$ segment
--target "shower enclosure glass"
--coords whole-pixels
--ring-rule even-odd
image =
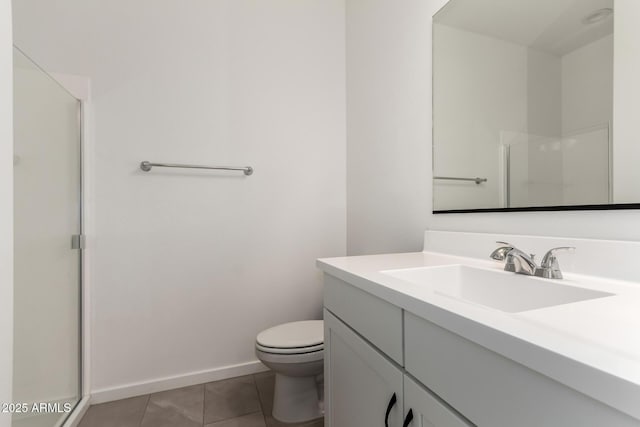
[[[27,412],[13,414],[13,426],[38,427],[61,425],[81,398],[80,322],[81,318],[81,250],[72,248],[72,236],[81,234],[81,103],[20,51],[14,47],[14,226],[15,311],[13,401],[24,405]]]

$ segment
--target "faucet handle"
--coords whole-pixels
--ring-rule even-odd
[[[547,278],[556,279],[562,279],[563,277],[556,257],[555,252],[562,250],[572,251],[575,250],[575,247],[557,247],[549,250],[545,255],[542,260],[540,269],[536,272],[536,276]]]
[[[558,263],[555,254],[556,251],[564,250],[573,252],[577,248],[573,247],[557,247],[549,250],[544,256],[542,260],[541,267],[544,268],[551,268],[558,267]]]
[[[507,257],[508,253],[516,247],[508,242],[500,241],[496,241],[496,243],[502,245],[502,246],[493,251],[490,255],[490,258],[499,261],[504,261]]]

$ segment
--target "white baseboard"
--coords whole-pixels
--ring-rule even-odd
[[[91,396],[91,404],[103,403],[126,398],[148,394],[193,385],[215,381],[246,375],[262,372],[269,370],[258,360],[250,362],[212,369],[178,376],[162,378],[150,381],[123,385],[121,386],[92,391]]]

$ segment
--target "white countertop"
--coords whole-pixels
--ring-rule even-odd
[[[503,263],[431,252],[328,258],[318,260],[317,264],[323,271],[436,324],[461,336],[632,416],[640,420],[640,285],[633,283],[568,273],[560,283],[616,294],[611,296],[516,313],[509,313],[447,297],[435,292],[429,286],[412,284],[382,273],[383,270],[450,265],[458,264],[497,270],[503,270]]]

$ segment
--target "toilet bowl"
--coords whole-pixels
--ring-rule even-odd
[[[322,320],[314,320],[288,323],[276,326],[259,333],[256,339],[256,355],[264,364],[275,372],[275,384],[272,416],[279,421],[289,423],[308,421],[322,416],[322,384],[319,378],[323,371],[324,345],[324,329]]]

